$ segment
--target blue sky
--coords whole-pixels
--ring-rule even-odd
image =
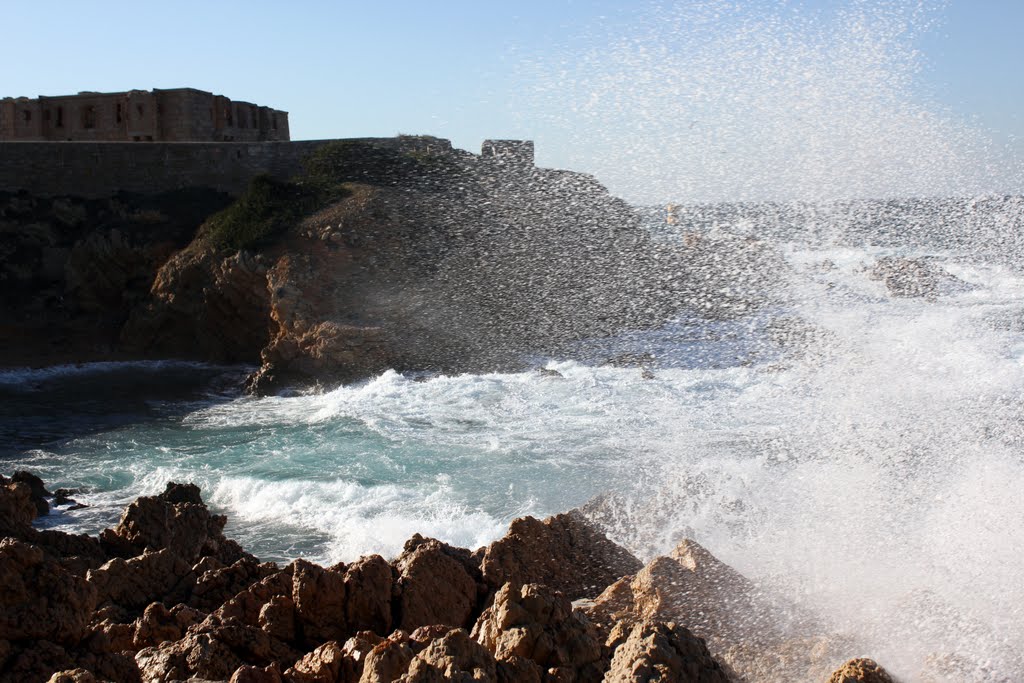
[[[595,115],[592,107],[577,121],[573,116],[593,104],[594,95],[576,87],[580,82],[615,83],[624,93],[649,70],[649,57],[632,54],[649,46],[665,52],[668,64],[691,43],[706,41],[700,63],[713,71],[715,36],[746,22],[768,22],[751,33],[753,40],[773,40],[777,50],[794,50],[792,32],[784,23],[793,19],[827,25],[840,13],[858,7],[869,16],[891,12],[913,14],[916,3],[887,0],[802,0],[728,3],[724,0],[620,2],[569,0],[367,2],[120,2],[84,3],[58,0],[44,3],[3,3],[4,40],[0,42],[0,95],[51,95],[88,90],[108,91],[189,86],[288,110],[294,139],[429,133],[452,139],[457,146],[475,150],[485,137],[529,137],[537,140],[540,163],[601,171],[602,163],[645,165],[640,159],[620,157],[624,142],[607,141],[608,127],[630,115],[628,106],[674,120],[674,107],[649,90],[617,98],[604,89],[602,107],[614,99],[619,110]],[[919,50],[918,67],[899,95],[913,98],[921,116],[935,115],[982,130],[1000,154],[1024,152],[1024,42],[1018,35],[1024,23],[1023,0],[947,0],[914,19],[913,35],[893,38],[900,49]],[[688,34],[693,17],[717,24],[693,41]],[[696,62],[681,60],[679,75],[660,76],[686,89],[686,72]],[[723,73],[747,68],[732,53],[723,55]],[[686,15],[667,36],[658,34],[668,15]],[[610,75],[608,70],[624,63],[638,71]],[[690,184],[695,199],[715,192]],[[750,195],[774,189],[752,181]],[[864,57],[848,69],[870,71]],[[623,38],[617,54],[604,48]],[[681,114],[679,126],[694,126]],[[736,82],[749,89],[749,79]]]

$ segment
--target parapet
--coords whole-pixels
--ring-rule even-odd
[[[486,159],[492,160],[503,164],[526,167],[534,167],[534,142],[527,140],[486,140],[482,143],[481,156]]]

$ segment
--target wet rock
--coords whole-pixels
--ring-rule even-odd
[[[484,581],[495,591],[505,584],[541,583],[563,593],[571,600],[595,596],[622,576],[640,571],[642,563],[625,550],[609,540],[579,513],[571,512],[551,517],[542,522],[530,517],[514,520],[506,536],[488,546],[483,557],[482,570]]]
[[[39,548],[11,538],[0,540],[0,606],[0,640],[46,640],[58,643],[74,644],[85,635],[88,619],[97,603],[97,593],[93,587],[81,578],[71,574]]]
[[[11,478],[12,482],[26,484],[29,488],[32,502],[36,509],[37,516],[42,516],[49,513],[49,505],[46,499],[50,494],[46,489],[42,480],[37,476],[27,471],[21,470],[14,473]]]
[[[869,278],[883,282],[892,296],[899,297],[933,297],[942,293],[942,290],[968,290],[972,287],[958,278],[946,272],[939,266],[927,259],[890,256],[878,259],[868,272]]]
[[[79,489],[74,489],[58,488],[53,495],[53,504],[57,506],[69,505],[70,504],[75,504],[76,502],[71,496],[83,492]]]
[[[507,583],[496,594],[492,605],[485,610],[473,628],[473,637],[500,661],[514,661],[515,656],[533,661],[544,671],[558,671],[558,680],[575,681],[599,680],[604,667],[598,632],[582,615],[575,613],[569,601],[561,594],[545,586],[534,584],[519,586]]]
[[[16,537],[21,537],[31,528],[31,524],[37,513],[36,507],[32,500],[29,486],[0,477],[0,535]]]
[[[493,654],[471,638],[464,629],[452,629],[442,637],[434,639],[421,651],[414,656],[409,665],[408,671],[398,680],[402,683],[441,683],[447,681],[497,683],[496,663]]]
[[[642,621],[635,624],[624,641],[616,647],[610,666],[603,680],[607,683],[730,683],[723,669],[711,656],[704,641],[684,628],[671,623]]]
[[[828,683],[894,683],[894,679],[879,665],[875,661],[865,658],[857,658],[847,662],[832,674]]]
[[[398,628],[409,631],[427,625],[444,625],[454,627],[465,627],[470,625],[475,615],[478,601],[478,585],[463,563],[453,557],[448,546],[434,539],[426,539],[406,546],[405,550],[394,564],[399,576],[397,583],[399,592],[398,603]]]
[[[156,552],[147,552],[131,559],[115,558],[97,569],[88,572],[87,580],[96,589],[100,604],[111,603],[130,610],[140,610],[154,601],[176,604],[186,600],[195,582],[195,576],[190,563],[170,549],[163,549]]]

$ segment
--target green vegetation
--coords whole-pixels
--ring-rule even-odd
[[[317,193],[299,184],[277,180],[267,175],[259,175],[251,181],[245,193],[232,204],[209,219],[204,227],[204,237],[218,247],[232,249],[249,249],[256,248],[266,243],[303,217],[316,209],[321,202]]]

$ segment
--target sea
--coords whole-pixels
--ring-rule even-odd
[[[229,517],[226,533],[263,560],[286,562],[299,556],[327,564],[374,552],[392,558],[414,532],[473,549],[500,537],[512,519],[525,515],[541,517],[586,505],[608,523],[607,532],[645,560],[670,550],[683,538],[693,538],[752,580],[819,614],[842,632],[855,632],[892,671],[913,672],[934,653],[954,653],[973,662],[978,680],[1024,680],[1024,425],[1024,252],[1019,248],[1024,198],[991,197],[821,205],[717,205],[673,208],[672,225],[660,209],[649,209],[650,229],[659,240],[724,233],[758,240],[787,264],[759,309],[731,319],[705,319],[681,305],[677,317],[658,327],[583,342],[558,357],[536,356],[530,372],[447,375],[385,373],[358,383],[256,398],[241,393],[241,381],[254,368],[179,362],[96,363],[0,371],[0,472],[28,469],[42,477],[51,491],[67,487],[85,508],[56,507],[38,526],[92,534],[117,523],[122,508],[137,496],[159,493],[169,481],[197,483],[212,509]],[[914,258],[937,274],[926,296],[896,296],[871,270],[883,257]]]

